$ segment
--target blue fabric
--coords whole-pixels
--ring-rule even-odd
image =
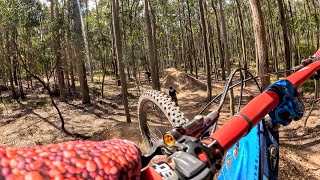
[[[218,177],[219,180],[235,180],[239,179],[244,180],[255,180],[259,179],[259,158],[260,154],[259,137],[259,132],[260,124],[252,128],[251,132],[244,137],[226,153],[225,161],[222,169]]]

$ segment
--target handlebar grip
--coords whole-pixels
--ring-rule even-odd
[[[290,81],[294,86],[296,88],[300,86],[301,85],[313,75],[314,75],[315,72],[320,69],[320,61],[316,61],[312,63],[299,70],[299,71],[287,77],[286,80]]]
[[[3,147],[2,145],[0,148],[0,179],[12,179],[16,180],[21,179],[29,180],[54,179],[66,179],[70,178],[85,179],[140,179],[141,161],[140,150],[131,142],[124,140],[114,139],[112,140],[99,142],[87,141],[74,141],[42,146],[17,149]]]

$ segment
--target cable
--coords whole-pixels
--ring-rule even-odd
[[[263,75],[253,76],[251,72],[245,69],[241,68],[239,68],[232,72],[227,79],[228,79],[227,83],[225,85],[223,92],[219,94],[215,97],[200,111],[199,115],[203,113],[213,102],[220,97],[221,97],[219,104],[216,110],[216,111],[220,111],[221,110],[223,105],[228,91],[233,88],[243,83],[248,81],[253,80],[257,86],[260,92],[262,92],[262,88],[260,87],[258,81],[257,83],[257,78],[265,77],[269,76],[273,74],[277,74],[289,72],[293,71],[292,69],[290,70],[286,70],[264,74]],[[251,77],[244,80],[243,79],[239,82],[230,86],[232,80],[237,71],[241,71],[241,70],[246,72]],[[242,90],[240,93],[242,93],[243,89]]]
[[[243,94],[244,79],[243,71],[240,71],[240,78],[241,82],[240,80],[241,85],[240,87],[240,91],[239,94],[240,92],[238,103],[237,113],[240,111],[241,105]]]
[[[253,79],[258,87],[259,90],[261,91],[259,84],[253,75],[248,71],[242,68],[239,68],[232,72],[227,79],[228,79],[228,82],[226,84],[222,93],[218,95],[214,98],[203,108],[199,114],[201,114],[217,99],[221,96],[223,96],[222,97],[218,106],[217,111],[220,111],[224,103],[228,90],[229,90],[238,85],[245,82]],[[231,82],[233,78],[238,71],[244,71],[252,77],[244,80],[242,78],[242,81],[235,84],[231,86],[230,85]]]

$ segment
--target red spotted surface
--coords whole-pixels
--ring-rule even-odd
[[[44,146],[33,147],[17,149],[7,148],[0,145],[0,179],[15,180],[30,180],[53,179],[57,180],[64,179],[93,179],[97,180],[108,179],[139,179],[140,177],[141,165],[140,152],[131,142],[115,139],[114,140],[98,142],[88,141],[74,141]]]

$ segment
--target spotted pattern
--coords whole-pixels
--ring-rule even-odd
[[[124,140],[114,139],[112,140],[99,142],[87,141],[73,141],[43,146],[16,149],[0,146],[0,179],[13,180],[35,180],[50,179],[59,180],[66,179],[70,180],[77,179],[92,179],[96,180],[111,179],[140,179],[141,163],[141,159],[140,152],[133,143]]]

